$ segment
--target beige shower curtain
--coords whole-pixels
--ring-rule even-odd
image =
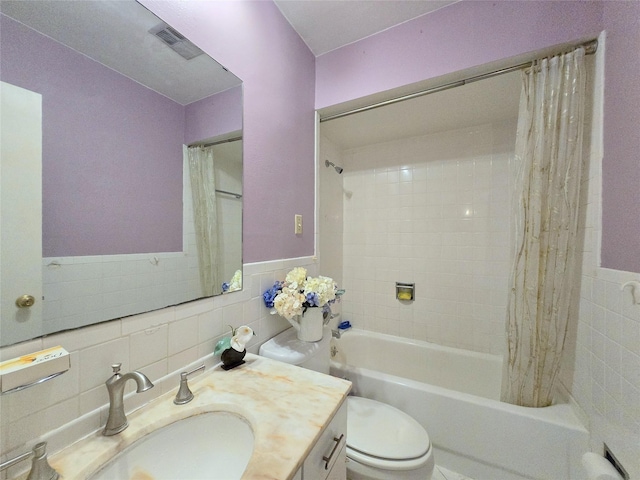
[[[537,61],[524,72],[516,144],[516,164],[519,170],[515,186],[516,249],[511,275],[507,319],[507,353],[504,364],[501,399],[506,402],[529,407],[543,407],[552,404],[554,384],[559,371],[571,312],[572,298],[577,292],[579,279],[575,276],[578,205],[581,174],[585,87],[584,48],[579,48],[573,52]]]
[[[200,277],[203,296],[210,296],[220,294],[222,290],[221,267],[219,248],[217,209],[213,147],[196,147],[187,148],[189,173],[192,195],[192,199]]]

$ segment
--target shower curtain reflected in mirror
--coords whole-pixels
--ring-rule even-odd
[[[519,170],[515,186],[516,249],[512,267],[507,315],[507,352],[502,381],[502,401],[529,407],[542,407],[551,405],[555,380],[558,375],[574,298],[580,288],[576,272],[577,257],[576,252],[579,190],[581,177],[585,90],[584,48],[578,48],[574,52],[537,61],[524,72],[516,141],[516,160]]]
[[[186,148],[187,159],[192,195],[193,210],[200,277],[203,297],[221,293],[222,280],[220,271],[221,265],[219,248],[220,244],[218,227],[214,156],[212,146],[206,147],[195,146]]]

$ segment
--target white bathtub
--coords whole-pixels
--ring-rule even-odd
[[[434,446],[436,464],[479,480],[515,480],[535,478],[561,480],[582,478],[580,459],[589,446],[588,432],[579,421],[568,403],[558,403],[546,408],[536,409],[516,406],[499,402],[502,357],[473,352],[361,330],[351,329],[332,341],[331,375],[347,378],[354,383],[354,394],[388,403],[408,413],[425,427]]]

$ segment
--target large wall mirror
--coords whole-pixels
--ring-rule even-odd
[[[242,82],[169,25],[134,0],[36,1],[1,1],[0,10],[1,143],[0,184],[1,231],[0,272],[1,315],[0,345],[4,346],[44,335],[238,290],[242,288]]]

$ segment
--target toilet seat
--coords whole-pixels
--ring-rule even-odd
[[[409,470],[418,468],[426,463],[431,455],[431,444],[427,433],[424,429],[415,419],[398,409],[383,403],[361,397],[349,396],[347,400],[348,413],[347,418],[348,425],[347,448],[347,456],[352,459],[365,465],[388,470]]]
[[[358,451],[351,449],[347,446],[346,449],[346,454],[349,459],[370,467],[380,470],[395,471],[416,470],[427,464],[431,458],[431,449],[423,456],[418,458],[407,460],[390,460],[369,456]]]

